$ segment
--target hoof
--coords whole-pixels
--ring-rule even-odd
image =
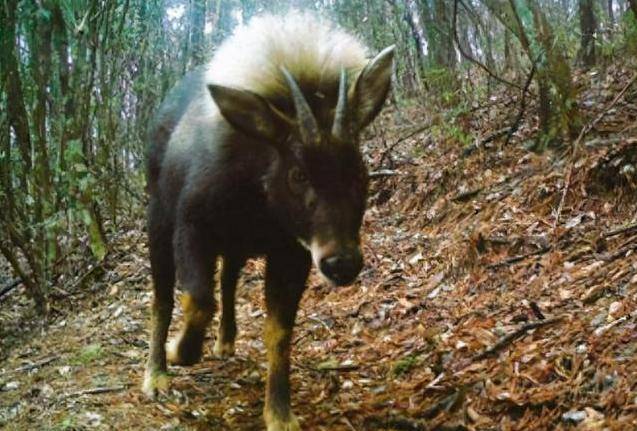
[[[198,345],[192,345],[188,346],[184,344],[181,338],[170,340],[166,350],[167,361],[174,365],[179,365],[186,366],[195,364],[202,358],[202,347],[200,343],[195,343]]]
[[[284,420],[284,419],[279,418],[266,414],[265,421],[266,421],[267,431],[300,431],[301,429],[298,421],[296,417],[290,412],[290,417]]]
[[[213,349],[213,353],[215,357],[222,358],[226,358],[234,355],[235,349],[234,342],[222,342],[220,337],[218,337],[215,342]]]
[[[147,369],[145,373],[142,388],[143,393],[150,399],[153,401],[160,392],[166,392],[168,389],[170,384],[170,380],[167,372],[163,371],[152,371]]]

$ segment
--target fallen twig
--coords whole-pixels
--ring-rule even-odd
[[[596,257],[604,261],[609,262],[623,256],[630,251],[637,249],[637,243],[628,244],[620,247],[616,250],[611,253],[598,254]]]
[[[580,144],[582,140],[597,124],[618,102],[625,94],[628,90],[637,80],[637,74],[636,72],[629,81],[608,105],[599,113],[597,117],[585,126],[580,132],[577,138],[573,144],[573,148],[575,148]]]
[[[382,170],[373,171],[369,173],[369,177],[370,179],[374,179],[383,177],[399,175],[399,172],[395,170],[385,169],[380,169]]]
[[[348,418],[342,416],[341,421],[343,423],[347,426],[349,430],[353,431],[357,431],[357,430],[349,420]]]
[[[423,431],[429,429],[419,421],[400,416],[392,415],[393,416],[386,417],[370,416],[365,419],[365,425],[366,429],[378,429],[387,430],[387,429],[403,431]]]
[[[52,355],[54,356],[47,357],[39,361],[19,367],[12,370],[8,370],[1,373],[0,375],[4,375],[10,373],[14,373],[27,371],[47,365],[52,362],[58,359],[60,355]]]
[[[637,72],[615,97],[594,119],[581,129],[580,133],[571,146],[571,161],[568,170],[565,184],[563,188],[559,204],[553,226],[554,235],[559,223],[560,217],[570,186],[573,169],[576,158],[576,152],[582,140],[597,124],[618,102],[637,79]]]
[[[64,395],[64,398],[75,397],[85,395],[91,395],[122,391],[128,388],[128,385],[116,385],[118,386],[104,387],[99,387],[68,393]]]
[[[522,255],[514,256],[506,259],[502,261],[487,265],[487,268],[492,269],[511,264],[516,263],[525,259],[529,257],[544,254],[551,250],[551,246],[547,246],[533,252]]]
[[[535,301],[531,301],[529,305],[535,316],[540,320],[545,320],[546,318],[542,312],[539,306]]]
[[[513,332],[504,336],[492,346],[486,349],[473,357],[473,361],[481,360],[497,352],[509,344],[529,331],[535,329],[559,322],[563,320],[566,316],[559,316],[552,318],[528,323],[522,326]]]
[[[606,238],[618,235],[623,233],[636,231],[637,229],[637,223],[633,223],[631,224],[622,226],[611,229],[603,234],[603,237]]]
[[[316,370],[321,371],[353,371],[358,369],[361,367],[357,364],[353,363],[330,364],[325,363],[323,364],[319,364],[316,368]]]
[[[187,376],[206,375],[211,374],[215,374],[216,370],[210,367],[203,367],[205,368],[201,368],[193,370],[188,371],[184,374]]]
[[[483,146],[497,139],[502,136],[506,135],[509,130],[509,127],[505,127],[497,130],[487,135],[481,139],[476,141],[472,144],[464,149],[462,155],[466,157],[472,154]]]
[[[556,213],[555,219],[552,228],[554,236],[557,242],[557,238],[556,231],[559,224],[560,216],[570,187],[575,158],[573,156],[568,169],[566,180],[562,192],[559,204]]]
[[[437,376],[436,376],[432,381],[427,384],[425,388],[428,389],[434,388],[445,376],[445,374],[446,373],[442,372]]]
[[[383,151],[383,152],[377,166],[382,167],[384,163],[386,157],[390,157],[390,163],[391,159],[390,153],[394,150],[394,148],[402,142],[426,130],[432,126],[431,122],[429,122],[416,128],[405,135],[399,138]]]
[[[68,287],[68,291],[72,292],[76,290],[76,288],[84,284],[87,279],[98,270],[103,270],[103,262],[95,264],[83,274],[80,276]]]
[[[636,310],[611,322],[607,324],[597,328],[594,332],[595,336],[600,336],[610,329],[632,318],[637,317],[637,310]]]
[[[0,299],[1,299],[22,283],[22,279],[20,278],[16,278],[1,289],[0,290]]]
[[[451,198],[452,201],[459,202],[463,202],[467,201],[476,196],[484,189],[483,187],[480,187],[459,193]]]
[[[508,144],[515,133],[518,130],[524,116],[526,108],[526,97],[530,87],[532,81],[536,71],[536,67],[540,57],[539,55],[533,62],[531,70],[528,76],[523,89],[520,102],[520,108],[518,114],[508,130],[507,137],[505,141],[505,145],[509,145]]]

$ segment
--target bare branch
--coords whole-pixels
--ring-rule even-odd
[[[457,29],[457,8],[459,0],[454,0],[453,19],[453,36],[457,46],[460,52],[464,58],[473,63],[482,69],[490,76],[494,79],[500,82],[509,86],[523,90],[523,87],[513,82],[507,80],[499,76],[492,71],[485,65],[481,62],[474,58],[464,50],[459,40]]]
[[[538,56],[533,62],[531,70],[528,76],[522,92],[520,104],[520,108],[518,114],[516,118],[509,129],[505,143],[506,146],[510,141],[514,133],[518,130],[526,109],[526,97],[531,83],[535,74],[538,62],[540,57]]]
[[[524,335],[531,330],[550,325],[564,320],[565,316],[559,316],[554,318],[527,323],[511,333],[506,335],[500,339],[497,343],[478,354],[473,359],[474,362],[485,358],[497,352],[518,338]]]

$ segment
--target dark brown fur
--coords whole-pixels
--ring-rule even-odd
[[[315,146],[304,142],[296,124],[285,120],[295,116],[294,104],[279,100],[260,101],[260,97],[242,91],[224,100],[211,88],[215,100],[221,99],[223,118],[198,107],[197,103],[212,96],[205,89],[203,72],[195,71],[185,77],[164,102],[151,129],[148,159],[148,188],[150,195],[148,227],[154,293],[152,340],[145,389],[151,393],[163,386],[156,381],[166,372],[166,339],[173,306],[173,289],[177,277],[184,292],[185,324],[168,359],[177,364],[192,364],[201,358],[203,340],[215,307],[212,286],[216,258],[224,258],[221,280],[223,306],[219,335],[221,345],[233,345],[236,332],[234,313],[234,293],[239,272],[248,257],[263,255],[267,260],[265,291],[267,312],[266,341],[269,362],[265,414],[269,429],[298,429],[290,410],[289,355],[293,324],[312,261],[312,255],[302,244],[320,244],[323,259],[315,259],[323,272],[337,284],[348,284],[360,270],[359,231],[366,201],[367,175],[358,146],[357,137],[360,126],[346,143],[330,135],[337,95],[338,82],[328,83],[325,95],[317,97],[300,83],[322,133]],[[262,108],[267,119],[268,133],[257,136],[251,128],[244,125],[240,106],[243,97]],[[339,260],[342,255],[352,259],[346,266]]]

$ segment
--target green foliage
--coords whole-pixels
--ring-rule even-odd
[[[446,110],[444,114],[436,118],[430,129],[432,137],[435,141],[449,141],[458,144],[459,147],[465,147],[469,145],[473,142],[473,135],[462,126],[462,119],[469,114],[468,105],[463,103],[458,103],[454,108]]]
[[[425,69],[423,72],[423,77],[422,79],[430,94],[436,97],[443,107],[452,107],[458,103],[458,89],[460,83],[455,71],[442,67],[433,66]]]
[[[82,349],[76,356],[70,359],[70,363],[74,365],[86,365],[92,362],[94,362],[104,357],[105,352],[100,344],[90,344]]]
[[[0,8],[0,126],[0,196],[4,205],[0,218],[1,251],[42,311],[49,287],[72,262],[82,262],[72,255],[90,254],[92,260],[102,260],[108,253],[108,238],[126,218],[140,217],[144,193],[143,158],[147,127],[158,104],[179,77],[207,58],[240,21],[264,12],[283,13],[291,7],[288,0],[222,0],[193,2],[61,0],[42,2],[16,2],[17,7]],[[458,43],[494,74],[521,84],[535,58],[539,61],[532,95],[542,83],[546,87],[544,133],[539,145],[571,135],[580,127],[571,68],[579,41],[578,1],[531,0],[463,2],[454,21],[453,2],[437,0],[403,2],[382,0],[321,2],[298,0],[294,6],[324,14],[360,37],[370,48],[370,55],[389,45],[396,44],[393,98],[398,103],[456,110],[435,129],[436,137],[466,145],[473,140],[454,118],[462,115],[472,100],[492,93],[497,81],[460,55]],[[601,32],[596,39],[605,56],[619,52],[637,56],[637,21],[631,12],[613,18],[618,25],[612,26],[600,6],[594,10],[599,21],[615,32],[612,39]],[[203,15],[192,8],[203,5],[208,22],[194,19]]]
[[[435,139],[448,141],[455,142],[461,147],[465,147],[469,145],[473,142],[473,138],[471,134],[467,133],[460,127],[456,124],[448,122],[444,122],[443,124],[432,127],[432,133]]]
[[[617,44],[615,40],[609,41],[601,41],[598,46],[598,50],[600,58],[609,59],[611,62],[616,55],[618,50],[617,49]]]
[[[143,191],[141,164],[147,126],[166,89],[170,87],[182,71],[183,56],[165,54],[188,30],[186,26],[178,27],[176,33],[167,33],[164,25],[165,9],[163,3],[134,0],[123,2],[100,2],[96,0],[63,0],[58,2],[18,2],[18,9],[0,8],[0,76],[4,79],[12,69],[11,78],[0,85],[0,102],[12,109],[0,109],[0,187],[6,210],[0,212],[1,251],[17,275],[24,280],[28,292],[40,309],[44,310],[49,286],[62,272],[70,270],[65,261],[86,264],[83,260],[72,257],[90,252],[94,260],[102,260],[108,252],[107,234],[124,214],[137,216]],[[88,244],[88,250],[76,246]]]
[[[623,24],[625,31],[625,42],[627,51],[634,56],[637,56],[637,18],[632,11],[628,11],[624,16],[623,20]]]
[[[530,6],[528,0],[516,0],[515,3],[516,11],[520,19],[522,26],[520,30],[522,32],[527,36],[531,50],[531,54],[535,57],[545,54],[544,50],[539,42],[536,26],[534,20],[534,16]]]
[[[78,426],[77,420],[73,414],[67,414],[53,427],[53,431],[71,431],[79,429]]]
[[[616,32],[612,38],[605,39],[601,39],[598,44],[598,50],[600,57],[604,59],[607,64],[617,60],[619,55],[629,59],[633,59],[637,58],[637,21],[631,9],[629,10],[621,16],[618,27],[620,31]]]
[[[391,372],[393,376],[398,377],[408,373],[416,366],[420,363],[420,359],[421,359],[420,355],[407,355],[394,363],[392,367],[392,371]]]
[[[91,204],[99,192],[97,179],[88,168],[85,161],[80,142],[75,140],[69,142],[64,156],[68,164],[67,179],[69,187],[68,191],[69,195],[74,197],[69,208],[70,216],[75,218],[81,220],[88,230],[89,246],[95,258],[99,261],[103,260],[107,253],[107,247],[98,221],[94,213],[91,209]]]

